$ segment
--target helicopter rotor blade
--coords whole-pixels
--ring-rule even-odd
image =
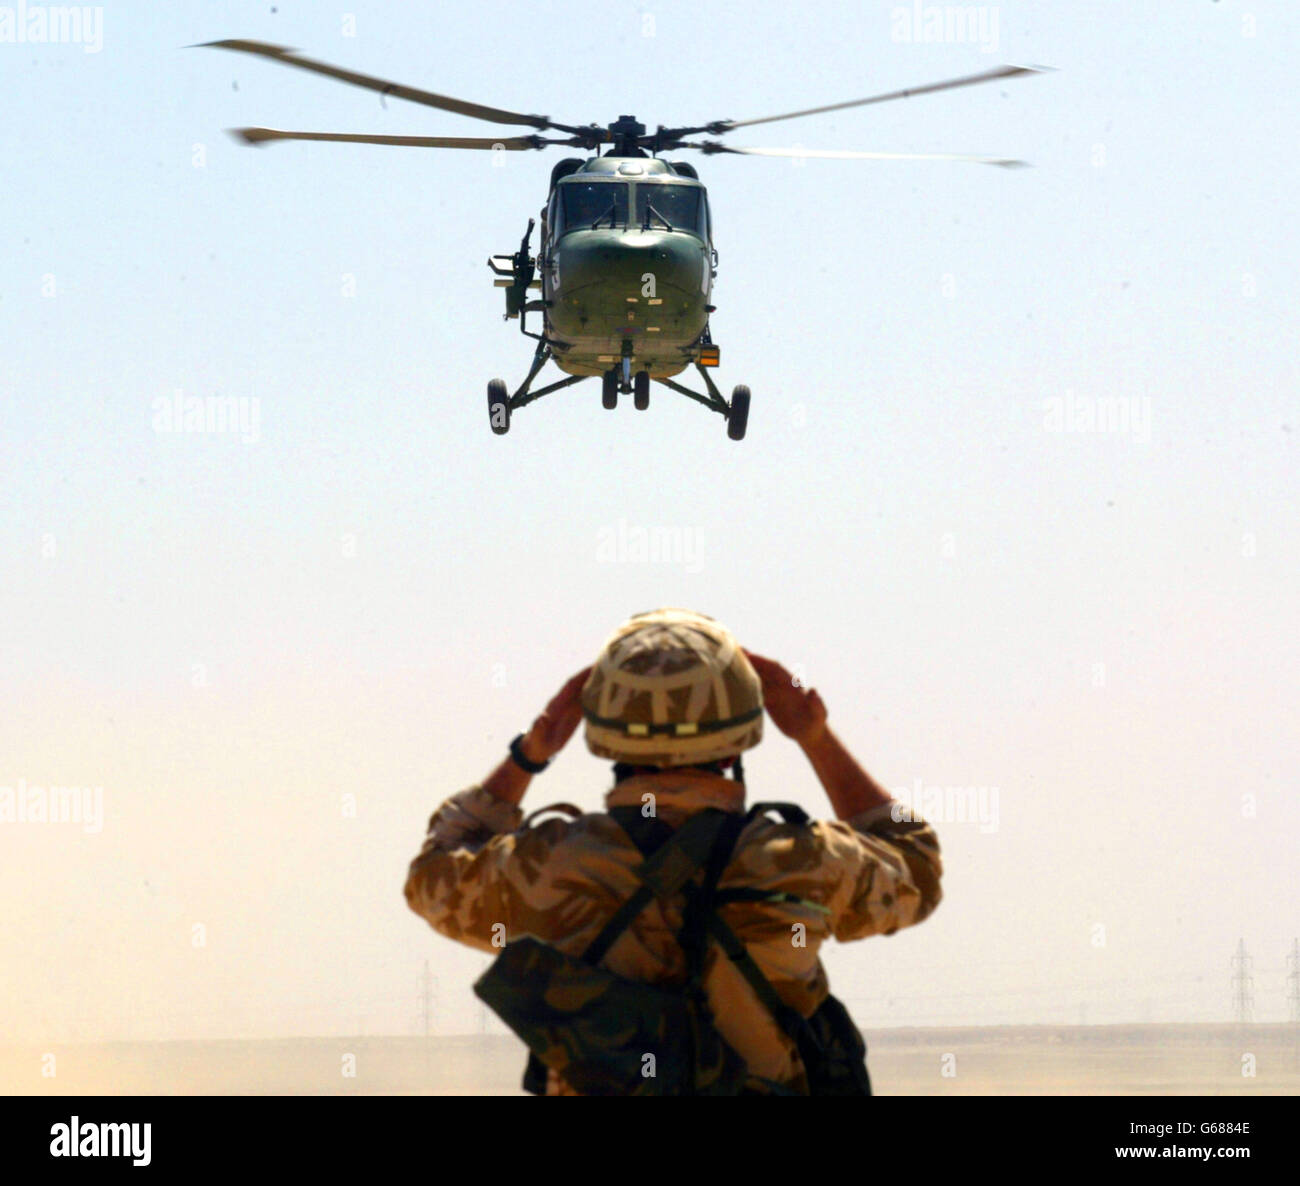
[[[738,128],[798,118],[869,105],[1019,76],[1044,72],[1048,68],[1005,65],[977,74],[854,100],[777,115],[746,120],[720,120],[700,127],[668,129],[662,134],[667,138],[707,131],[713,134],[724,134]]]
[[[277,141],[320,141],[437,148],[472,149],[492,151],[522,151],[542,148],[549,144],[569,144],[569,140],[548,140],[538,136],[530,136],[499,138],[485,137],[446,137],[288,131],[262,127],[243,127],[229,130],[231,134],[246,144],[257,145]]]
[[[219,48],[263,57],[276,62],[331,77],[346,83],[427,106],[498,124],[531,126],[540,130],[554,129],[576,133],[578,129],[553,123],[546,116],[519,113],[474,103],[430,92],[347,70],[301,56],[293,49],[253,40],[229,39],[202,44],[198,47]]]
[[[792,148],[773,148],[737,147],[707,141],[697,144],[683,144],[678,147],[695,148],[707,154],[732,154],[780,158],[803,159],[919,160],[934,161],[950,161],[987,164],[1006,168],[1027,167],[1027,161],[965,154],[904,153]]]

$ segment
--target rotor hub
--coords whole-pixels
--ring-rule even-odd
[[[614,145],[613,151],[619,155],[641,155],[642,142],[646,131],[645,125],[641,123],[632,115],[621,115],[616,121],[608,125],[607,130],[608,141]]]
[[[638,137],[643,136],[646,130],[645,125],[637,121],[634,115],[620,115],[618,120],[609,125],[609,132],[615,136],[633,136]]]

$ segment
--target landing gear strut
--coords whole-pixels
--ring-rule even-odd
[[[552,355],[552,350],[546,340],[539,340],[530,371],[523,382],[513,395],[509,395],[504,380],[493,379],[488,386],[489,415],[493,433],[502,435],[508,432],[512,412],[543,396],[581,381],[588,376],[572,375],[534,391],[530,390],[532,382]]]
[[[706,369],[698,361],[695,365],[709,393],[704,395],[694,391],[670,379],[656,379],[655,381],[700,403],[723,416],[727,422],[727,436],[733,440],[743,440],[746,431],[750,404],[750,391],[747,386],[739,385],[734,388],[731,403],[724,399]]]
[[[581,381],[588,376],[572,375],[534,391],[530,387],[537,375],[553,355],[550,342],[540,338],[530,371],[518,389],[511,395],[503,380],[495,379],[488,384],[488,406],[492,431],[498,435],[507,434],[514,411],[543,396]],[[653,380],[696,401],[725,418],[729,439],[742,441],[746,434],[751,398],[750,389],[742,384],[734,387],[730,401],[724,399],[705,367],[697,362],[695,366],[705,385],[708,394],[698,393],[668,378]],[[602,406],[609,411],[617,408],[619,393],[631,392],[635,409],[641,411],[648,410],[651,376],[647,369],[632,371],[633,359],[628,353],[602,374]]]

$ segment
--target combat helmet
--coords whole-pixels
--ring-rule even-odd
[[[628,764],[665,767],[702,764],[736,756],[761,741],[763,706],[760,679],[733,635],[714,619],[688,610],[662,609],[630,617],[606,642],[581,693],[587,745],[594,755]]]

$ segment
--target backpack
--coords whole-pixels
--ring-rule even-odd
[[[618,807],[609,811],[646,858],[636,871],[642,883],[577,959],[529,935],[512,941],[474,986],[474,991],[528,1045],[530,1055],[522,1086],[534,1094],[544,1094],[548,1068],[556,1070],[578,1093],[596,1095],[681,1095],[794,1094],[788,1087],[755,1076],[716,1028],[701,978],[708,940],[716,941],[798,1049],[812,1095],[871,1095],[863,1039],[841,1002],[830,995],[809,1019],[785,1004],[716,908],[732,901],[805,901],[793,895],[748,888],[717,889],[740,833],[756,815],[774,809],[786,823],[807,824],[808,816],[793,804],[757,804],[744,815],[710,808],[697,813],[675,831],[658,819],[643,817],[637,807]],[[609,948],[654,896],[667,898],[684,893],[683,923],[676,937],[687,959],[685,984],[662,986],[629,980],[599,966]],[[701,868],[704,874],[698,886],[691,878]]]

